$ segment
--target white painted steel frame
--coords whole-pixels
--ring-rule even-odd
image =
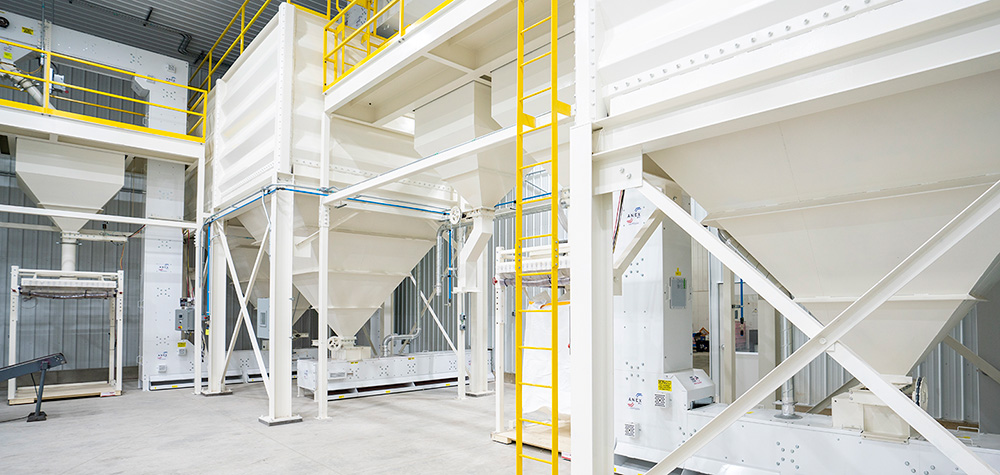
[[[319,210],[318,264],[319,268],[318,283],[318,299],[319,304],[316,309],[318,316],[318,333],[317,376],[316,389],[314,393],[314,399],[318,406],[317,419],[328,419],[328,401],[329,317],[329,269],[330,208],[320,203]],[[321,119],[320,142],[320,188],[327,189],[329,185],[330,118],[325,112]]]
[[[241,287],[240,281],[228,242],[226,234],[220,230],[220,239],[225,256],[230,276],[234,286],[239,306],[240,317],[237,321],[232,337],[225,356],[221,374],[222,380],[220,384],[225,387],[225,374],[242,325],[246,326],[248,334],[266,391],[269,397],[273,397],[273,386],[270,380],[257,339],[253,325],[250,319],[247,303],[253,289],[270,232],[265,231],[265,237],[259,248],[245,292]]]
[[[117,223],[156,226],[171,228],[190,229],[198,229],[198,223],[194,222],[157,219],[153,219],[79,212],[9,205],[0,205],[0,212],[29,215],[52,217],[61,217],[82,219]]]
[[[1000,385],[1000,370],[988,362],[973,351],[951,336],[947,334],[942,341],[954,350],[977,369],[995,381]]]
[[[640,191],[677,224],[737,274],[811,339],[688,440],[652,469],[649,474],[666,474],[682,464],[770,393],[821,354],[828,351],[838,362],[930,442],[950,458],[961,468],[970,473],[997,473],[936,421],[839,340],[867,316],[1000,208],[1000,183],[996,183],[825,327],[775,286],[740,256],[708,232],[698,222],[646,181]]]
[[[11,271],[9,308],[8,363],[12,365],[17,363],[17,339],[20,303],[20,292],[21,274],[26,273],[73,278],[80,277],[109,277],[114,276],[115,284],[115,296],[109,305],[109,373],[108,382],[119,394],[122,390],[123,382],[124,291],[124,271],[120,270],[112,273],[48,270],[22,269],[18,266],[12,266]],[[17,386],[16,378],[8,381],[8,401],[15,399]],[[65,288],[73,288],[73,285],[59,285]],[[81,288],[92,288],[87,285]]]
[[[204,151],[198,158],[196,185],[196,227],[194,231],[195,275],[194,296],[195,323],[194,354],[194,394],[201,394],[202,388],[204,321],[205,308],[204,269],[205,260],[204,256],[205,232],[204,226],[205,218],[205,186],[206,176],[205,171],[206,163]]]
[[[569,241],[577,252],[570,272],[574,293],[570,307],[573,317],[570,338],[573,355],[571,363],[573,428],[571,432],[572,468],[573,473],[613,473],[614,430],[613,399],[613,273],[614,269],[611,245],[611,193],[595,194],[598,177],[595,171],[593,132],[596,120],[605,114],[597,85],[596,49],[597,45],[596,0],[576,0],[574,4],[575,66],[575,118],[569,134],[570,148],[569,187],[570,191],[569,224]]]

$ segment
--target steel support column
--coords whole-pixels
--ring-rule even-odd
[[[575,293],[570,306],[573,322],[570,333],[570,343],[573,354],[571,362],[573,429],[571,433],[572,472],[584,474],[605,474],[613,472],[614,431],[613,396],[613,273],[611,193],[594,194],[597,178],[594,172],[593,141],[594,122],[607,114],[603,111],[604,101],[598,97],[596,51],[598,33],[595,0],[575,0],[574,5],[575,81],[575,119],[570,131],[569,174],[570,201],[568,233],[574,256],[570,271]]]
[[[272,392],[268,406],[268,415],[260,417],[260,421],[267,425],[274,425],[301,421],[301,416],[292,414],[291,402],[292,396],[292,344],[293,296],[292,281],[294,238],[293,229],[294,193],[280,192],[270,195],[270,225],[269,256],[270,272],[269,313],[271,320],[269,358],[269,372],[271,380]]]
[[[490,291],[489,256],[487,252],[480,252],[475,271],[479,274],[477,281],[479,291],[473,294],[473,309],[469,326],[471,339],[472,361],[469,385],[469,396],[483,396],[492,394],[488,387],[489,363],[489,350],[488,345],[490,308],[494,298],[493,292]],[[492,226],[492,219],[489,224]]]
[[[204,150],[198,157],[196,200],[196,223],[198,227],[193,230],[194,236],[195,269],[194,274],[195,281],[194,290],[195,328],[194,345],[194,393],[199,395],[202,391],[203,340],[204,334],[204,299],[205,295],[204,288],[204,258],[203,247],[205,243],[204,227],[205,215],[205,195],[204,191],[205,183],[205,159]]]
[[[738,274],[763,297],[810,338],[808,342],[689,439],[651,470],[649,474],[666,474],[677,468],[771,392],[821,354],[827,352],[916,430],[962,469],[970,473],[997,473],[952,434],[895,387],[839,340],[864,319],[1000,208],[1000,183],[996,183],[825,327],[786,295],[734,251],[710,234],[696,220],[647,182],[640,191],[683,229]]]
[[[319,207],[318,268],[318,305],[316,309],[318,316],[318,349],[316,375],[317,379],[314,394],[315,401],[318,407],[317,419],[326,419],[328,415],[328,398],[329,322],[329,264],[330,208],[320,203]],[[330,119],[328,115],[324,113],[321,119],[320,142],[320,188],[329,188],[329,161]]]
[[[225,243],[221,236],[225,229],[225,220],[218,220],[213,223],[208,232],[210,241],[209,268],[210,283],[209,294],[209,325],[207,330],[208,348],[208,386],[205,395],[217,395],[227,393],[224,383],[226,345],[227,291],[227,268]]]

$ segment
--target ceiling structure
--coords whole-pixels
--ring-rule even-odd
[[[0,0],[0,10],[38,19],[46,19],[57,25],[124,44],[194,63],[192,67],[207,53],[242,4],[239,0]],[[282,0],[270,0],[257,22],[248,29],[246,43],[250,42],[276,12]],[[236,38],[239,30],[238,26],[231,29],[214,52],[220,56]],[[318,11],[326,11],[326,0],[295,0],[295,4]],[[246,17],[248,21],[267,0],[248,0]],[[226,63],[234,62],[236,55],[231,54]],[[220,75],[224,72],[225,64],[216,72]]]

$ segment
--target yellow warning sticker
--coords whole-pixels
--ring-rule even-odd
[[[180,348],[185,348],[186,346],[186,341],[180,341],[182,342],[177,342],[177,347]]]
[[[670,380],[658,380],[658,390],[663,391],[668,391],[668,392],[672,391],[672,381]]]
[[[13,56],[12,53],[8,52],[4,52],[3,54],[3,58],[9,60],[13,60]]]
[[[22,27],[22,32],[29,35],[33,35],[34,33],[33,29],[25,27]]]
[[[682,273],[678,266],[676,269],[675,275],[677,276],[681,276],[682,274]]]

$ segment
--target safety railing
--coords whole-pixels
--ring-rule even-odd
[[[248,22],[246,18],[247,7],[250,0],[245,0],[242,4],[205,55],[191,73],[188,84],[209,92],[212,87],[212,78],[218,69],[232,53],[238,44],[238,52],[236,57],[243,53],[247,31],[260,17],[272,0],[265,0],[256,11]],[[240,29],[235,38],[221,55],[216,56],[216,50],[233,27],[239,18]],[[188,105],[190,110],[204,109],[203,101],[207,100],[207,95],[199,98],[195,97],[190,98]],[[204,77],[196,86],[197,77],[204,72]]]
[[[407,30],[420,24],[450,4],[453,0],[445,0],[415,21],[407,23],[405,17],[405,0],[395,0],[387,1],[378,9],[378,0],[353,0],[344,7],[331,7],[331,3],[338,0],[328,0],[328,17],[334,8],[338,13],[329,20],[324,28],[323,48],[324,52],[323,65],[323,74],[324,92],[390,45],[395,38],[404,36]],[[350,27],[347,13],[356,7],[366,10],[365,23]],[[379,21],[392,13],[398,13],[398,24],[388,25],[388,21]],[[378,29],[384,26],[388,28],[395,27],[396,31],[385,36],[380,35]]]
[[[248,21],[247,17],[249,0],[244,0],[212,46],[194,69],[188,81],[189,85],[208,91],[212,90],[212,77],[231,55],[236,52],[235,58],[241,56],[247,44],[247,33],[256,22],[261,19],[266,8],[271,4],[273,0],[266,0],[255,10],[249,10],[253,14]],[[216,56],[216,51],[220,45],[236,24],[237,18],[239,22],[239,29],[236,36],[222,54]],[[208,98],[204,96],[199,98],[193,97],[189,100],[188,106],[191,111],[204,109],[203,101]],[[329,18],[329,9],[326,15],[296,4],[291,1],[286,2],[304,12],[324,18]],[[200,74],[204,74],[204,78],[194,85]],[[199,127],[198,122],[192,127]]]
[[[42,64],[36,70],[29,72],[22,71],[10,63],[0,64],[0,76],[8,79],[17,87],[7,86],[3,87],[27,93],[37,104],[0,99],[0,105],[61,117],[120,128],[146,132],[157,135],[199,142],[204,142],[204,112],[179,107],[156,103],[145,100],[74,84],[56,75],[53,60],[69,67],[77,67],[132,81],[141,79],[180,89],[192,97],[204,98],[206,90],[144,75],[63,54],[47,51],[24,44],[0,39],[1,44],[37,53]],[[121,113],[123,118],[137,116],[148,117],[147,113],[126,109],[126,104],[141,104],[149,108],[157,108],[184,114],[185,122],[201,122],[201,128],[194,127],[186,133],[170,131],[124,121],[73,112],[53,106],[53,101],[82,105],[84,110],[88,107]],[[97,97],[106,98],[107,105],[96,102]],[[111,101],[121,101],[118,108],[112,105]],[[70,97],[73,91],[77,91],[76,97]]]

